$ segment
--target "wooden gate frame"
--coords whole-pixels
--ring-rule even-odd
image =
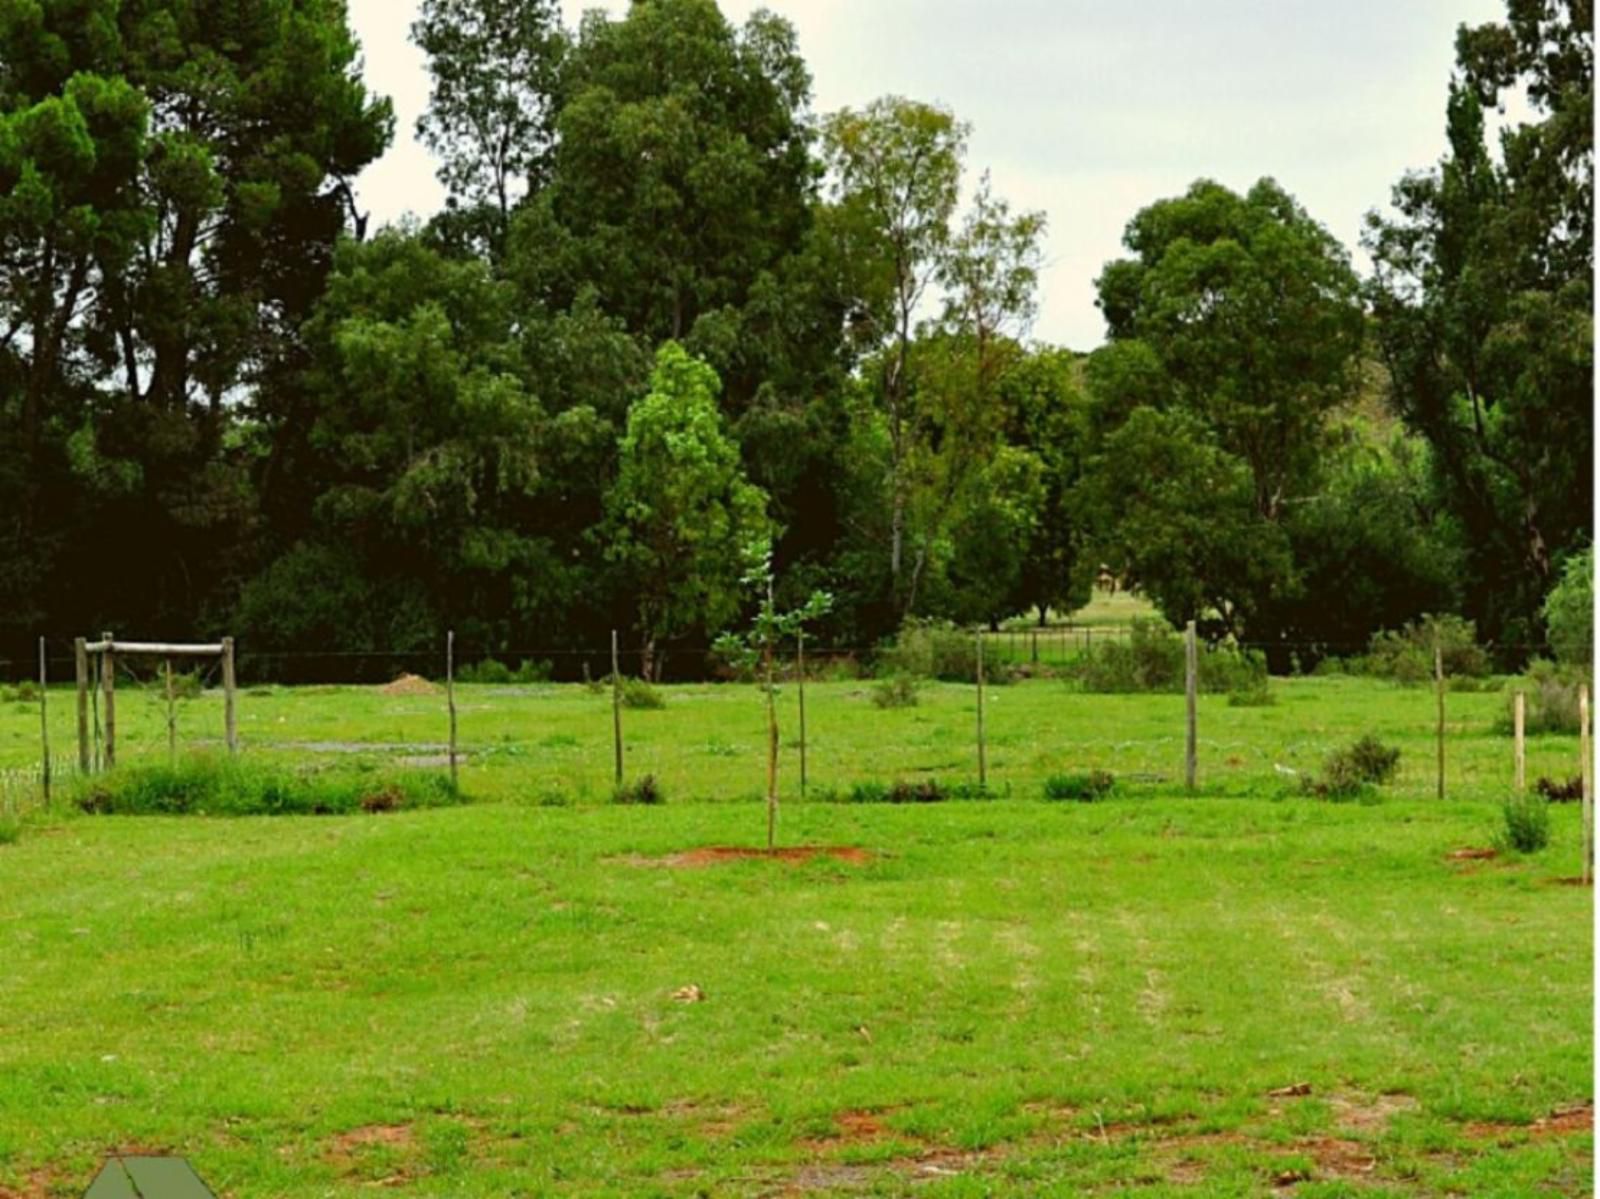
[[[89,736],[89,654],[102,655],[101,685],[104,707],[104,765],[108,770],[115,765],[115,663],[117,654],[157,656],[169,659],[176,657],[220,657],[224,695],[225,736],[229,755],[237,754],[236,681],[233,637],[225,637],[218,643],[191,644],[117,641],[112,633],[106,631],[99,642],[89,642],[80,636],[74,642],[77,700],[77,727],[80,770],[87,774],[91,768]]]

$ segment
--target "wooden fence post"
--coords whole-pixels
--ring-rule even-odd
[[[1190,619],[1187,623],[1185,634],[1185,646],[1186,742],[1185,767],[1186,788],[1191,795],[1197,790],[1197,722],[1198,660],[1196,622]]]
[[[807,767],[807,732],[805,694],[805,683],[806,675],[804,649],[804,628],[797,630],[797,683],[799,718],[800,793],[803,799],[806,795],[808,778]]]
[[[987,771],[985,735],[984,690],[984,662],[983,635],[980,629],[976,637],[976,680],[977,718],[976,723],[978,767],[980,789],[986,789]]]
[[[1525,777],[1525,692],[1518,690],[1514,696],[1514,791],[1520,798],[1526,791]]]
[[[1579,698],[1580,720],[1582,855],[1582,880],[1585,886],[1589,883],[1594,849],[1594,821],[1593,766],[1591,754],[1589,694],[1587,685],[1580,685]]]
[[[48,687],[46,649],[46,639],[41,635],[38,647],[39,669],[41,738],[42,748],[42,769],[41,780],[44,804],[49,807],[51,799],[51,765],[48,730],[47,709],[47,695]]]
[[[79,767],[82,775],[90,772],[89,724],[89,679],[88,658],[85,638],[77,636],[74,640],[74,659],[77,707],[77,732]]]
[[[169,764],[176,764],[176,734],[175,699],[172,660],[170,656],[165,659],[165,691],[167,726],[169,750]]]
[[[104,737],[103,760],[105,769],[110,770],[115,766],[115,670],[114,635],[108,631],[102,635],[105,646],[102,656],[102,684],[104,708]]]
[[[618,633],[613,628],[611,641],[613,718],[614,735],[615,785],[620,788],[623,782],[624,768],[624,753],[622,731],[621,700],[621,684]]]
[[[229,755],[236,755],[238,751],[238,744],[236,710],[236,695],[237,685],[234,640],[231,636],[225,636],[221,642],[222,647],[221,662],[224,698],[225,739]]]
[[[1437,757],[1437,798],[1443,800],[1446,794],[1445,773],[1445,681],[1442,652],[1442,648],[1435,644],[1435,673],[1437,716],[1436,725]]]
[[[448,755],[452,789],[458,789],[457,736],[457,711],[455,702],[453,682],[454,674],[454,630],[447,632],[447,702],[449,717],[449,742]]]

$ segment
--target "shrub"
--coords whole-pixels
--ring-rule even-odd
[[[1536,792],[1550,802],[1578,802],[1582,800],[1583,780],[1580,775],[1571,777],[1564,781],[1557,781],[1545,776],[1540,777],[1535,786]]]
[[[1358,740],[1329,754],[1319,777],[1308,785],[1310,791],[1326,798],[1343,800],[1363,797],[1372,787],[1388,782],[1397,771],[1400,758],[1399,747],[1386,746],[1373,736],[1366,735]]]
[[[1115,777],[1109,772],[1096,770],[1091,772],[1049,776],[1044,785],[1045,798],[1050,800],[1090,802],[1099,800],[1112,793],[1115,785]]]
[[[898,804],[943,802],[947,797],[944,787],[935,779],[913,782],[900,780],[888,785],[873,781],[858,783],[852,787],[849,797],[851,803],[881,803]]]
[[[1519,690],[1525,693],[1525,730],[1530,735],[1553,733],[1577,734],[1580,730],[1579,689],[1583,676],[1544,660],[1535,660],[1529,666],[1523,677],[1513,682],[1507,689],[1505,710],[1500,722],[1501,731],[1511,731],[1514,726],[1515,695]]]
[[[279,766],[229,759],[195,758],[173,766],[125,767],[106,774],[79,780],[69,793],[71,801],[84,812],[115,815],[188,814],[220,815],[337,814],[416,807],[435,807],[461,802],[447,774],[414,772],[365,772],[351,769],[294,771]]]
[[[1593,659],[1593,584],[1594,560],[1592,547],[1566,561],[1559,581],[1546,598],[1543,611],[1551,647],[1559,663],[1587,669]]]
[[[618,786],[613,792],[612,802],[616,804],[653,806],[665,803],[665,793],[653,775],[647,774],[641,778]]]
[[[977,675],[977,652],[975,635],[946,622],[911,620],[902,627],[893,644],[878,653],[877,665],[879,676],[909,675],[914,677],[952,682],[976,683]],[[1015,674],[1011,666],[985,657],[985,682],[1003,685],[1014,680]]]
[[[549,682],[554,666],[548,661],[523,660],[515,670],[493,658],[487,658],[458,670],[456,677],[459,682],[471,684],[525,684]]]
[[[22,822],[17,816],[0,814],[0,846],[14,844],[21,838]]]
[[[1477,644],[1474,624],[1456,615],[1424,616],[1401,629],[1378,632],[1372,639],[1367,660],[1369,674],[1407,685],[1415,685],[1431,681],[1435,673],[1435,646],[1443,651],[1443,667],[1447,676],[1483,677],[1489,674],[1491,665],[1487,652]]]
[[[1523,853],[1534,853],[1546,847],[1549,841],[1549,818],[1548,803],[1541,795],[1513,797],[1503,805],[1504,831],[1496,840],[1499,847]]]
[[[622,680],[621,693],[621,705],[630,709],[653,710],[663,709],[666,705],[665,698],[658,689],[644,679],[626,677]]]
[[[1277,701],[1276,693],[1268,685],[1267,679],[1263,676],[1257,684],[1229,691],[1227,704],[1231,707],[1262,707],[1275,705]]]
[[[915,707],[919,702],[917,681],[912,675],[902,673],[878,681],[874,686],[871,694],[873,704],[880,709]]]
[[[1077,659],[1067,671],[1086,691],[1101,693],[1183,692],[1186,682],[1184,638],[1162,622],[1135,620],[1126,639],[1106,643]],[[1258,691],[1266,686],[1266,664],[1261,654],[1224,647],[1200,647],[1198,689],[1209,693]]]
[[[37,703],[39,698],[39,687],[37,683],[31,680],[24,679],[5,691],[6,701],[25,704]]]
[[[188,672],[173,675],[173,697],[178,700],[193,700],[201,697],[204,692],[204,685],[198,672]],[[158,681],[162,694],[166,694],[164,678]]]

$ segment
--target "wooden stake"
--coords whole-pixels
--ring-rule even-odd
[[[779,735],[775,702],[774,649],[770,636],[764,647],[768,724],[767,815],[767,848],[769,853],[774,850],[778,801],[777,783],[778,771]],[[771,606],[769,581],[769,612]]]
[[[175,699],[172,660],[169,656],[165,661],[165,687],[168,737],[169,747],[169,764],[176,764],[176,736]]]
[[[799,717],[800,792],[803,798],[806,794],[808,780],[807,761],[807,735],[805,693],[805,680],[806,676],[804,650],[804,630],[797,630],[797,682]]]
[[[1579,695],[1581,774],[1582,868],[1582,880],[1585,886],[1589,883],[1594,850],[1594,820],[1593,765],[1591,754],[1589,696],[1587,685],[1580,685]]]
[[[1514,792],[1520,797],[1525,793],[1525,692],[1518,690],[1514,696]]]
[[[458,788],[457,737],[457,711],[454,697],[453,680],[454,645],[454,631],[447,632],[447,703],[449,715],[449,764],[452,788]]]
[[[1186,739],[1185,770],[1186,788],[1191,795],[1197,788],[1197,722],[1198,660],[1196,622],[1191,619],[1187,624],[1185,634],[1185,649]]]
[[[221,660],[224,698],[225,739],[229,755],[236,755],[238,751],[238,744],[236,710],[236,672],[234,639],[229,636],[223,638]]]
[[[986,756],[984,697],[984,661],[983,636],[980,630],[976,637],[976,650],[977,718],[976,722],[978,769],[980,789],[986,788],[987,769]]]
[[[77,736],[80,773],[87,774],[90,768],[89,717],[89,672],[86,639],[78,636],[74,641],[74,659],[77,705]]]
[[[1446,794],[1445,775],[1445,680],[1443,664],[1442,648],[1435,644],[1435,672],[1437,715],[1436,728],[1437,754],[1437,798],[1443,800]]]
[[[611,653],[612,662],[615,777],[616,786],[620,788],[623,782],[624,766],[624,755],[621,708],[621,678],[620,674],[618,633],[614,628],[612,632]]]
[[[48,682],[45,638],[40,636],[38,648],[40,696],[40,710],[42,757],[42,767],[41,780],[44,804],[49,807],[51,799],[51,764],[48,731],[47,708],[47,698]]]
[[[102,679],[104,712],[104,737],[103,760],[105,769],[109,771],[115,766],[115,650],[108,648],[102,652]],[[106,632],[102,637],[109,647],[114,641],[113,634]]]

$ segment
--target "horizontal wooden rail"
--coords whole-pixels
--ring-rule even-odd
[[[223,644],[190,644],[113,641],[100,641],[86,644],[85,651],[93,653],[105,652],[183,656],[221,656],[224,652]]]

